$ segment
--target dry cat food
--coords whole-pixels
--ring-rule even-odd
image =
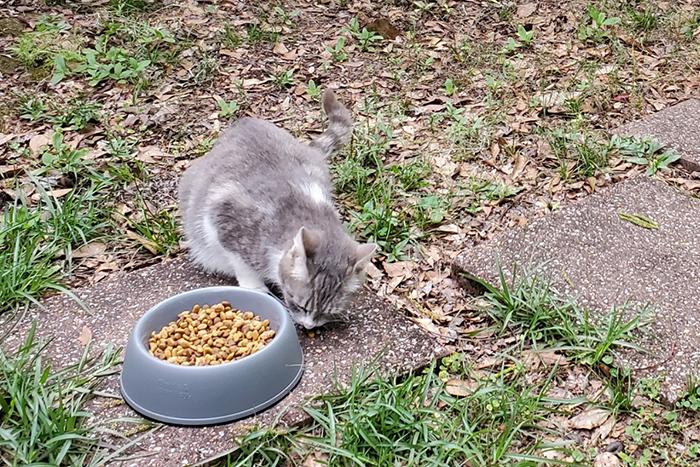
[[[168,362],[188,366],[216,365],[239,359],[258,351],[271,341],[276,332],[270,329],[269,320],[261,320],[250,311],[244,312],[232,308],[228,302],[222,302],[211,307],[195,305],[191,311],[185,311],[179,314],[177,321],[171,322],[157,333],[153,331],[149,341],[149,351],[151,355]]]

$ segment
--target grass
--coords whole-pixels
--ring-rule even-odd
[[[71,252],[89,241],[103,236],[104,229],[109,225],[110,211],[105,208],[101,197],[97,195],[98,187],[91,183],[83,192],[73,191],[58,199],[38,184],[36,188],[40,196],[39,204],[31,205],[21,198],[6,207],[0,225],[0,261],[6,266],[0,276],[0,313],[12,310],[29,301],[36,302],[46,292],[64,290],[60,283],[72,270]]]
[[[90,414],[85,409],[102,377],[115,373],[120,352],[108,346],[99,359],[88,358],[88,345],[78,363],[53,371],[43,354],[46,347],[35,340],[35,327],[32,327],[26,339],[17,351],[9,354],[0,349],[0,460],[6,466],[41,465],[56,465],[89,466],[106,465],[110,449],[100,446],[95,434],[104,433],[120,436],[105,426],[87,424]]]
[[[629,310],[628,307],[613,308],[598,319],[594,320],[589,311],[557,292],[551,282],[532,272],[519,272],[514,268],[510,283],[503,270],[499,268],[499,287],[495,287],[484,281],[474,277],[469,278],[479,284],[485,289],[483,310],[491,319],[501,335],[507,331],[516,333],[519,337],[517,345],[526,345],[536,350],[549,349],[562,351],[578,362],[591,366],[601,363],[612,364],[611,351],[615,348],[631,348],[638,350],[644,350],[633,342],[637,341],[634,332],[640,332],[650,319],[650,312],[646,307],[639,310]]]
[[[540,453],[546,449],[565,450],[565,447],[541,440],[549,432],[538,424],[562,406],[580,401],[559,401],[546,396],[552,378],[546,377],[533,386],[524,384],[524,379],[500,375],[478,381],[469,395],[451,396],[432,366],[422,374],[400,378],[383,376],[374,370],[355,369],[348,384],[336,386],[336,394],[315,398],[305,409],[312,418],[311,425],[298,431],[282,432],[271,430],[254,431],[246,437],[238,438],[243,450],[227,460],[227,466],[298,465],[302,459],[317,458],[326,465],[340,466],[376,466],[380,465],[429,466],[479,465],[487,466],[510,465],[559,465],[561,461],[545,459]]]

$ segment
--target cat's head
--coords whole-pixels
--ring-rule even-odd
[[[347,306],[364,281],[364,268],[370,260],[376,248],[376,244],[359,244],[346,235],[340,239],[330,239],[322,232],[302,227],[297,233],[291,246],[284,253],[280,263],[280,284],[284,298],[293,321],[307,329],[318,327],[329,322],[345,320]]]

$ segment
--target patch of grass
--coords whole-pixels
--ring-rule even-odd
[[[71,251],[91,240],[103,236],[103,229],[109,224],[110,212],[103,204],[103,197],[98,195],[99,186],[90,183],[85,190],[74,190],[58,199],[37,183],[36,188],[40,194],[40,201],[33,206],[20,198],[5,208],[0,224],[0,263],[5,266],[0,274],[0,313],[13,309],[28,302],[34,302],[46,292],[64,290],[60,282],[71,270]]]
[[[140,212],[135,221],[130,219],[130,224],[141,238],[138,239],[142,246],[155,255],[159,255],[168,256],[178,250],[180,237],[178,223],[176,218],[170,210],[166,209],[159,210],[155,212],[145,203],[141,200],[139,208]]]
[[[29,465],[57,465],[91,466],[104,465],[109,452],[95,435],[101,433],[117,435],[105,426],[87,424],[91,414],[84,410],[102,378],[116,372],[115,366],[119,363],[120,351],[108,346],[98,360],[89,357],[89,344],[86,348],[79,362],[57,371],[53,371],[42,354],[44,349],[35,339],[35,325],[33,325],[26,339],[16,352],[8,354],[0,348],[0,447],[0,458],[4,465],[12,466]]]
[[[34,123],[50,123],[69,130],[80,130],[84,128],[91,122],[95,122],[99,121],[101,117],[99,111],[103,107],[100,103],[84,99],[80,97],[76,97],[62,104],[50,99],[46,104],[41,97],[26,95],[18,96],[17,108],[20,114],[20,118],[28,120]]]
[[[243,42],[243,38],[239,34],[232,24],[228,22],[223,22],[222,42],[226,47],[234,49],[240,46]]]
[[[30,69],[51,65],[55,56],[60,53],[67,57],[75,58],[79,55],[75,41],[61,37],[69,32],[70,26],[59,16],[48,16],[38,22],[33,31],[22,34],[8,49],[24,66]]]
[[[570,130],[561,128],[557,128],[545,134],[553,153],[560,160],[560,175],[562,179],[592,177],[607,167],[611,149],[608,145],[600,142],[593,134],[574,129]]]
[[[298,443],[294,436],[295,430],[262,429],[260,430],[255,430],[244,436],[237,436],[235,440],[239,447],[236,452],[228,456],[225,462],[222,466],[231,467],[274,467],[278,466],[285,467],[289,465],[292,460],[291,454],[294,448]]]
[[[156,0],[110,0],[110,8],[118,15],[128,15],[151,10],[163,2],[162,1]]]
[[[455,397],[447,393],[433,366],[420,375],[413,375],[402,379],[384,376],[375,370],[354,369],[348,385],[338,385],[334,394],[316,397],[305,409],[312,418],[312,424],[302,432],[280,434],[269,431],[253,432],[247,439],[254,441],[263,440],[259,451],[245,458],[239,455],[235,464],[230,461],[227,465],[281,465],[282,459],[317,459],[327,465],[340,467],[381,465],[426,466],[478,465],[483,466],[551,464],[537,454],[544,449],[562,449],[539,440],[548,430],[537,425],[566,401],[553,401],[545,396],[551,383],[550,376],[531,384],[522,379],[495,375],[476,382],[472,391],[463,397]],[[250,453],[255,445],[249,441],[243,448]]]
[[[658,24],[658,19],[650,7],[642,11],[633,11],[628,14],[630,28],[637,32],[649,32],[655,29]]]
[[[397,207],[400,191],[400,186],[385,167],[382,157],[393,135],[391,129],[382,122],[372,126],[367,124],[356,127],[349,155],[339,164],[333,166],[335,184],[338,192],[349,195],[352,201],[349,209],[351,229],[361,238],[378,243],[384,254],[392,260],[404,257],[403,250],[410,240],[410,225],[406,213]]]
[[[273,29],[262,24],[252,23],[246,24],[247,42],[251,45],[258,45],[262,43],[274,44],[279,40],[279,33]]]
[[[646,308],[634,311],[626,307],[615,307],[595,321],[588,310],[577,305],[574,301],[563,297],[556,290],[551,283],[532,272],[518,273],[514,266],[510,283],[499,266],[499,287],[495,287],[475,277],[469,278],[480,284],[486,291],[483,297],[487,304],[481,308],[493,321],[501,334],[509,329],[520,336],[520,341],[536,349],[548,348],[566,351],[575,361],[590,365],[594,365],[600,362],[612,364],[611,351],[616,348],[624,347],[642,350],[635,342],[634,332],[642,329],[648,321],[650,310]]]
[[[474,177],[470,177],[467,183],[458,183],[454,195],[455,208],[463,210],[470,214],[475,214],[483,210],[484,203],[489,202],[493,202],[497,203],[515,195],[523,189],[507,185],[497,180],[486,179]]]

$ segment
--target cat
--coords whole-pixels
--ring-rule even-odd
[[[278,288],[294,322],[309,330],[333,321],[345,321],[348,317],[347,306],[364,281],[364,269],[377,247],[374,243],[359,244],[346,232],[332,200],[332,184],[327,159],[335,149],[349,141],[352,129],[351,113],[338,101],[332,91],[326,90],[322,98],[322,106],[329,120],[328,129],[309,144],[302,144],[286,131],[266,121],[244,117],[223,132],[209,153],[189,166],[182,175],[179,187],[179,199],[184,233],[193,261],[207,271],[237,278],[238,286],[267,291],[266,283]]]

